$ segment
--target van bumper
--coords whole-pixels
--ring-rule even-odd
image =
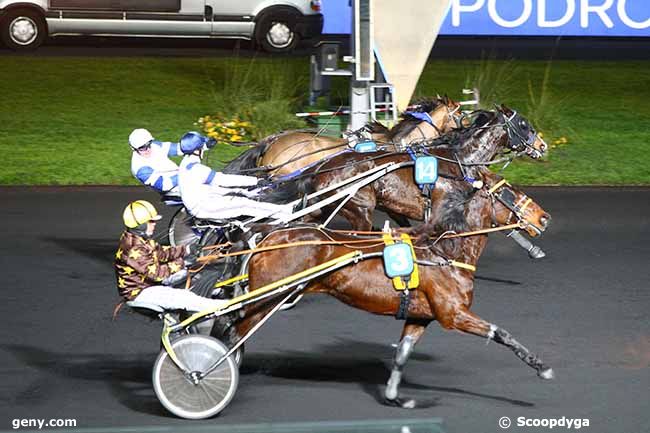
[[[296,24],[296,32],[304,39],[309,39],[313,38],[318,37],[322,34],[323,24],[323,14],[316,14],[303,16],[299,18]]]

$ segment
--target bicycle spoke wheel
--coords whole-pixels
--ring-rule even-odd
[[[193,222],[193,218],[189,215],[184,207],[181,207],[173,216],[169,226],[169,241],[172,246],[184,246],[196,242],[200,237],[194,230],[192,226]]]
[[[216,415],[227,406],[234,396],[238,383],[239,373],[237,365],[232,356],[228,357],[219,367],[195,384],[176,365],[170,358],[166,351],[162,351],[154,365],[153,378],[154,390],[159,400],[164,407],[175,415],[188,419],[202,419]],[[172,342],[173,349],[183,365],[191,372],[204,372],[228,350],[223,344],[214,338],[202,335],[187,335]]]

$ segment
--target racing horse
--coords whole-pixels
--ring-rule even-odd
[[[336,154],[349,150],[348,140],[330,137],[302,131],[289,131],[272,135],[260,141],[258,145],[248,150],[232,161],[223,169],[226,173],[242,173],[253,170],[257,167],[276,176],[289,174]],[[379,144],[384,144],[388,150],[395,150],[395,143],[409,143],[415,140],[435,138],[461,125],[464,120],[460,113],[460,104],[445,96],[428,101],[420,102],[416,111],[404,113],[404,119],[390,130],[377,123],[369,125],[372,139]]]
[[[484,169],[479,171],[485,186],[479,190],[470,188],[455,195],[452,207],[464,210],[459,220],[458,212],[444,212],[437,215],[437,222],[431,221],[408,231],[418,239],[415,243],[420,282],[418,287],[410,291],[410,301],[404,311],[405,322],[399,343],[395,352],[392,369],[384,394],[386,404],[408,408],[416,407],[416,400],[400,397],[399,387],[404,368],[415,345],[431,322],[436,321],[445,329],[459,331],[492,340],[511,349],[518,358],[537,371],[538,377],[551,380],[554,376],[552,369],[520,343],[506,330],[481,318],[470,310],[473,298],[474,273],[468,267],[476,265],[487,243],[487,234],[463,237],[439,239],[433,232],[434,227],[463,227],[470,230],[482,229],[492,224],[506,224],[515,215],[531,236],[536,236],[545,230],[551,217],[542,208],[519,191],[504,183],[497,185],[499,177]],[[250,259],[249,280],[251,290],[305,270],[354,250],[363,249],[364,253],[381,252],[384,246],[381,241],[364,248],[358,245],[332,244],[331,240],[342,241],[358,240],[358,238],[313,227],[294,227],[273,231],[260,243],[259,247],[279,246],[302,241],[331,241],[326,245],[303,245],[257,253]],[[326,293],[349,305],[375,314],[393,316],[401,309],[401,293],[394,289],[390,278],[385,275],[381,257],[367,259],[332,272],[308,283],[303,293]],[[247,306],[244,317],[234,324],[235,334],[241,338],[259,322],[278,302],[277,297]],[[527,205],[513,208],[503,200],[508,195],[512,201]],[[451,258],[466,265],[462,267],[449,266]]]
[[[401,226],[409,226],[409,219],[423,221],[426,213],[435,214],[445,205],[444,195],[455,189],[454,179],[467,179],[470,183],[477,168],[490,162],[501,152],[510,151],[515,155],[523,152],[534,159],[541,158],[548,147],[527,120],[507,107],[501,105],[496,112],[480,111],[471,127],[453,131],[439,138],[420,144],[421,153],[439,156],[438,169],[440,176],[428,195],[424,193],[414,182],[414,171],[412,166],[402,168],[387,174],[372,184],[358,191],[343,207],[340,212],[355,230],[370,230],[372,226],[372,214],[376,208],[384,210]],[[305,192],[320,190],[388,162],[401,163],[410,161],[414,155],[391,152],[349,153],[337,156],[305,173],[300,181],[300,188]],[[311,215],[311,221],[331,212],[331,206]]]

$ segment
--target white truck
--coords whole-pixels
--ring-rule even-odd
[[[16,50],[33,49],[41,45],[47,36],[68,35],[129,36],[133,37],[234,38],[253,40],[268,52],[284,52],[293,50],[301,39],[310,39],[321,35],[324,16],[320,13],[322,0],[0,0],[0,35],[3,42],[9,47]]]

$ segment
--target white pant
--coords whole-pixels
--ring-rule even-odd
[[[164,309],[169,310],[183,310],[196,312],[221,305],[228,301],[205,298],[195,294],[189,290],[181,289],[177,289],[165,286],[151,286],[141,291],[133,301],[143,302],[158,305]]]
[[[292,205],[280,205],[252,200],[248,198],[237,196],[210,195],[195,203],[185,203],[190,213],[197,218],[204,219],[218,219],[223,220],[235,218],[241,216],[248,216],[258,218],[272,217],[277,218],[284,218],[292,213]],[[187,206],[189,204],[193,206]]]

